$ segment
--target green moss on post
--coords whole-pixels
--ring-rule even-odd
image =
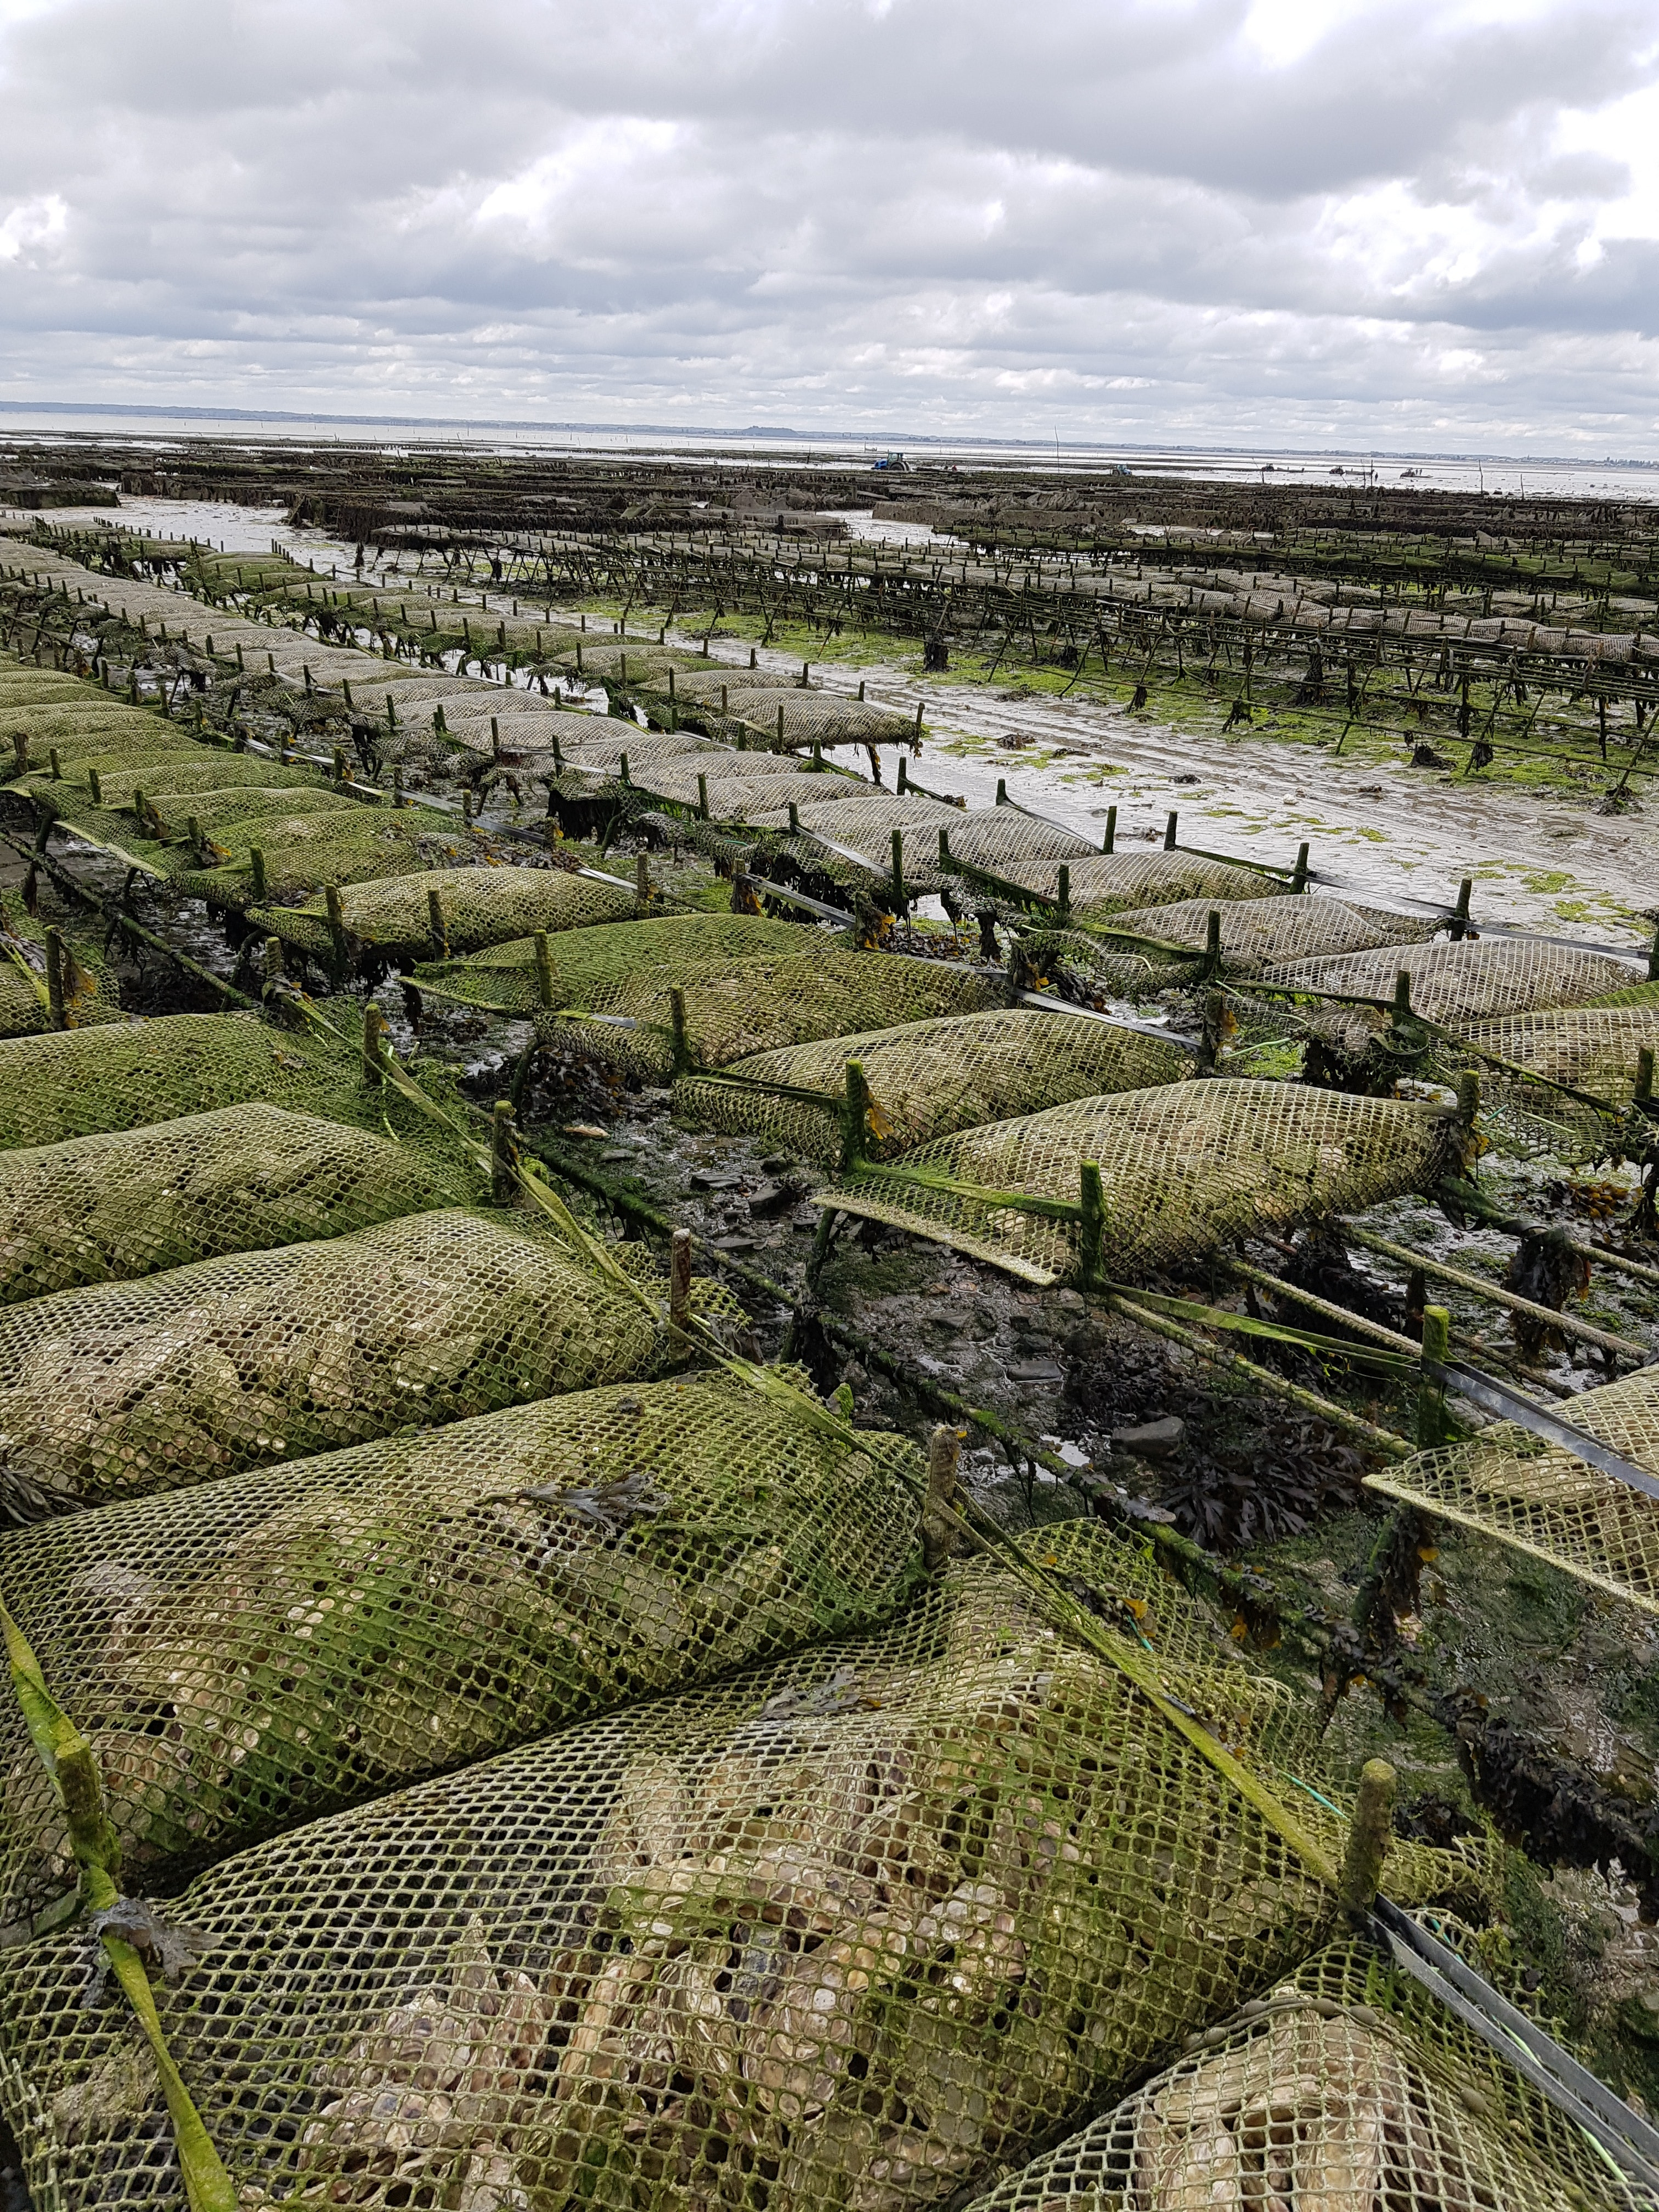
[[[49,1024],[52,1030],[63,1030],[67,1027],[64,969],[64,957],[61,936],[55,926],[48,926],[45,933],[45,939]]]
[[[383,1085],[386,1027],[386,1018],[377,1004],[371,1000],[365,1008],[362,1055],[364,1082],[376,1088]]]
[[[538,1000],[543,1008],[550,1010],[555,1003],[555,981],[549,933],[544,931],[536,933],[534,942],[534,954]]]
[[[1085,1161],[1080,1167],[1080,1203],[1079,1261],[1085,1287],[1092,1286],[1104,1279],[1103,1256],[1105,1212],[1101,1171],[1097,1163]]]
[[[1362,1767],[1347,1844],[1339,1878],[1339,1900],[1345,1912],[1353,1920],[1364,1923],[1373,1907],[1392,1834],[1392,1814],[1397,1788],[1395,1771],[1386,1761],[1372,1759]]]
[[[1449,1356],[1450,1315],[1445,1307],[1431,1305],[1425,1308],[1423,1327],[1423,1370],[1419,1382],[1417,1411],[1417,1443],[1419,1449],[1433,1449],[1443,1441],[1443,1386],[1431,1371],[1431,1367],[1443,1368]]]

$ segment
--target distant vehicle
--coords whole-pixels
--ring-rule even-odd
[[[890,453],[875,461],[873,467],[874,472],[892,472],[910,473],[910,465],[902,453]]]

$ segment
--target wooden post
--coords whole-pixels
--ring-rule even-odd
[[[367,1085],[378,1087],[384,1083],[384,1061],[386,1052],[386,1018],[377,1004],[371,1000],[365,1007],[362,1053],[363,1079]]]
[[[1651,1101],[1653,1095],[1655,1058],[1653,1048],[1644,1046],[1638,1048],[1637,1073],[1632,1098],[1637,1104],[1646,1104]]]
[[[60,1031],[68,1027],[65,1001],[63,945],[60,933],[55,926],[48,925],[45,933],[49,1026],[52,1030]]]
[[[635,869],[635,894],[637,902],[642,907],[648,904],[652,895],[652,884],[647,853],[642,851],[636,854]]]
[[[1004,805],[1009,803],[1007,796],[1006,778],[999,778],[996,784],[994,804],[999,806]]]
[[[88,769],[88,787],[94,804],[100,806],[103,805],[100,774],[95,769]]]
[[[1450,925],[1450,936],[1454,941],[1462,941],[1466,936],[1469,923],[1473,879],[1465,878],[1461,881]]]
[[[1097,1163],[1085,1161],[1080,1167],[1081,1223],[1079,1235],[1079,1257],[1082,1277],[1085,1289],[1103,1279],[1103,1238],[1105,1215],[1101,1171]]]
[[[707,774],[700,771],[696,778],[698,798],[697,804],[698,817],[706,821],[710,818]]]
[[[264,854],[262,848],[256,847],[251,848],[249,856],[252,889],[255,900],[262,904],[268,896],[268,882]]]
[[[49,748],[49,761],[51,778],[55,781],[63,779],[58,748]]]
[[[514,1171],[513,1107],[507,1100],[498,1100],[494,1106],[492,1116],[491,1198],[494,1204],[505,1206],[512,1202],[515,1192],[516,1178]]]
[[[550,1010],[555,1005],[555,977],[551,957],[550,935],[545,930],[534,933],[534,956],[538,1002],[543,1008]]]
[[[1423,1328],[1423,1368],[1419,1380],[1416,1425],[1416,1440],[1419,1449],[1434,1449],[1443,1440],[1443,1385],[1428,1372],[1431,1364],[1443,1367],[1449,1354],[1450,1316],[1447,1308],[1433,1305],[1425,1307]]]
[[[1401,969],[1396,972],[1393,1011],[1395,1020],[1411,1015],[1411,980],[1409,971]]]
[[[1176,811],[1171,811],[1167,816],[1164,849],[1171,852],[1176,848],[1178,816]]]
[[[1352,1921],[1364,1922],[1372,1909],[1392,1836],[1392,1815],[1397,1786],[1395,1771],[1385,1761],[1372,1758],[1362,1768],[1347,1843],[1340,1870],[1338,1892],[1340,1905]]]
[[[1293,893],[1302,894],[1307,891],[1310,873],[1309,864],[1310,845],[1304,842],[1299,845],[1291,879],[1291,888]]]
[[[688,1044],[684,988],[674,986],[669,991],[672,1041],[672,1073],[677,1077],[690,1071],[690,1057]]]
[[[449,957],[449,946],[441,893],[437,886],[432,885],[428,888],[427,899],[431,958],[444,959]]]
[[[791,800],[788,804],[788,828],[790,836],[798,837],[800,834],[800,829],[797,802]]]
[[[1057,902],[1062,917],[1068,916],[1070,908],[1070,874],[1068,864],[1060,863],[1057,871]]]
[[[1656,929],[1653,943],[1650,951],[1648,963],[1648,981],[1659,981],[1659,929]]]
[[[672,1232],[670,1259],[670,1305],[669,1316],[671,1327],[684,1333],[689,1317],[692,1265],[692,1239],[690,1231],[678,1228]]]
[[[939,855],[941,866],[948,868],[952,861],[949,842],[948,830],[942,825],[939,831]]]
[[[1206,981],[1214,976],[1219,968],[1221,957],[1221,918],[1218,911],[1212,908],[1207,915],[1204,975]]]
[[[781,754],[786,749],[785,724],[785,712],[783,705],[781,702],[777,708],[775,730],[776,735],[776,750]]]
[[[870,1103],[870,1093],[862,1061],[850,1059],[846,1066],[842,1113],[842,1172],[853,1172],[866,1157],[865,1149]]]
[[[1107,811],[1105,833],[1102,849],[1103,854],[1109,854],[1114,851],[1118,808],[1115,803]]]
[[[1473,1131],[1479,1114],[1480,1101],[1480,1078],[1478,1070],[1469,1069],[1460,1072],[1456,1082],[1457,1116],[1460,1126],[1467,1131]]]
[[[392,805],[394,811],[403,808],[408,804],[404,795],[401,768],[394,765],[392,778]]]
[[[962,1431],[942,1425],[934,1428],[929,1444],[927,1497],[923,1510],[921,1528],[924,1565],[929,1574],[939,1571],[953,1554],[957,1533],[951,1511],[956,1497]]]
[[[347,948],[340,893],[337,885],[331,884],[325,887],[325,903],[333,959],[337,972],[343,972],[346,963]]]
[[[283,981],[286,976],[283,942],[279,937],[271,934],[265,939],[264,951],[264,980],[267,990]]]

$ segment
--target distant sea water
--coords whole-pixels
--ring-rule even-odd
[[[858,467],[896,451],[930,468],[945,465],[1096,472],[1118,466],[1134,475],[1182,477],[1189,480],[1393,488],[1413,483],[1427,489],[1554,497],[1659,500],[1659,465],[1627,460],[1205,447],[1057,443],[907,434],[826,434],[759,428],[726,430],[664,427],[441,422],[228,411],[171,416],[155,410],[74,411],[15,402],[0,404],[0,439],[20,437],[76,445],[106,440],[141,441],[165,452],[204,438],[256,446],[379,445],[391,453],[422,450],[582,458],[627,454],[661,460],[727,456],[781,466]]]

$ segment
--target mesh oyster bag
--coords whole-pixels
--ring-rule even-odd
[[[944,961],[854,951],[828,942],[817,951],[705,967],[684,979],[673,969],[647,969],[589,1000],[591,1018],[571,1020],[556,1012],[537,1016],[536,1036],[544,1048],[600,1057],[645,1082],[664,1082],[682,1070],[719,1068],[749,1056],[841,1033],[985,1009],[1005,1003],[1007,994],[1004,978]]]
[[[1090,1095],[1178,1081],[1191,1072],[1191,1057],[1172,1045],[1110,1024],[1060,1013],[1017,1008],[949,1017],[793,1047],[737,1061],[719,1076],[685,1076],[674,1087],[674,1112],[697,1126],[729,1133],[750,1133],[833,1168],[841,1164],[848,1137],[847,1063],[860,1061],[869,1092],[859,1149],[884,1159],[949,1133]]]
[[[206,1261],[140,1280],[72,1291],[0,1310],[0,1515],[15,1520],[191,1484],[356,1443],[416,1423],[449,1421],[522,1401],[632,1376],[651,1364],[658,1332],[643,1304],[575,1264],[562,1244],[520,1217],[447,1209],[395,1219],[347,1236]]]
[[[634,889],[562,869],[480,866],[428,872],[355,884],[340,891],[342,925],[349,945],[404,958],[419,954],[438,960],[489,947],[538,931],[556,932],[634,919],[639,912]],[[246,915],[251,926],[319,957],[330,957],[336,948],[324,898],[317,897],[299,908],[253,908]]]
[[[1194,899],[1237,901],[1282,896],[1287,888],[1279,879],[1244,866],[1176,850],[1158,850],[1139,854],[1115,851],[1066,861],[1071,908],[1076,915],[1091,916]],[[1060,859],[1014,863],[997,872],[1011,884],[1048,900],[1058,898]]]
[[[890,2212],[941,2202],[1082,2115],[1198,2027],[1274,1983],[1328,1933],[1335,1897],[1281,1830],[1112,1660],[1054,1628],[1018,1579],[977,1565],[951,1568],[893,1626],[622,1711],[255,1847],[198,1878],[171,1907],[198,1961],[155,1994],[169,2047],[244,2203],[463,2206]],[[180,2203],[167,2117],[120,1998],[88,2005],[85,1936],[45,1936],[0,1960],[0,2091],[31,2181],[51,2173],[61,2212]],[[1187,1669],[1169,1660],[1158,1675],[1262,1770],[1286,1699],[1241,1666]],[[1484,1874],[1471,1858],[1406,1845],[1389,1862],[1397,1901],[1479,1892]],[[1340,1856],[1344,1822],[1313,1805],[1323,1850]],[[1112,1589],[1114,1559],[1098,1549],[1074,1568]],[[1142,1628],[1157,1646],[1169,1599],[1146,1604]]]
[[[280,1030],[248,1013],[167,1015],[135,1023],[0,1041],[0,1148],[48,1146],[74,1137],[128,1129],[252,1100],[391,1130],[404,1140],[424,1129],[392,1089],[365,1086],[360,1063],[348,1048]]]
[[[90,1732],[129,1881],[152,1892],[268,1834],[661,1689],[688,1686],[738,1663],[878,1621],[905,1595],[919,1550],[920,1456],[902,1437],[827,1424],[809,1399],[719,1376],[582,1392],[161,1496],[76,1515],[0,1537],[0,1586],[70,1718]],[[14,1700],[0,1716],[0,1759],[9,1782],[0,1811],[0,1923],[16,1929],[75,1883],[63,1817]]]
[[[49,952],[45,924],[25,912],[21,900],[0,900],[0,1039],[42,1033],[58,1027],[53,1015]],[[79,938],[64,934],[59,939],[58,970],[64,1027],[73,1029],[123,1020],[118,978],[100,953]]]
[[[615,924],[597,933],[568,934],[551,948],[548,988],[553,1006],[599,1006],[643,970],[667,972],[670,983],[690,980],[702,969],[797,951],[805,945],[824,942],[821,933],[791,921],[730,914],[693,914]],[[534,937],[524,937],[489,948],[469,959],[417,963],[412,978],[421,994],[505,1015],[530,1016],[547,1004],[538,967],[538,949]]]
[[[1585,1004],[1634,981],[1640,972],[1629,962],[1607,955],[1534,939],[1492,939],[1413,945],[1273,964],[1264,969],[1262,980],[1279,988],[1392,1001],[1400,972],[1410,976],[1412,1012],[1427,1020],[1445,1024]]]
[[[1567,1444],[1544,1438],[1516,1424],[1499,1420],[1462,1443],[1419,1454],[1367,1480],[1378,1492],[1532,1553],[1583,1581],[1659,1614],[1659,1501],[1575,1455]],[[1607,1385],[1582,1392],[1551,1408],[1554,1418],[1599,1443],[1659,1481],[1659,1369],[1649,1367]]]
[[[1217,901],[1197,898],[1115,913],[1109,926],[1111,933],[1139,934],[1163,944],[1202,952],[1208,942],[1211,914],[1218,916],[1222,973],[1255,976],[1273,963],[1316,956],[1331,956],[1428,940],[1444,927],[1442,916],[1411,916],[1358,907],[1317,894],[1296,897]]]
[[[1589,1092],[1619,1108],[1629,1100],[1638,1077],[1639,1055],[1643,1048],[1659,1050],[1659,994],[1646,1003],[1607,1006],[1587,1006],[1513,1015],[1461,1024],[1457,1039],[1547,1082]],[[1455,1056],[1455,1045],[1445,1048]]]
[[[1352,1211],[1438,1184],[1456,1126],[1449,1109],[1240,1079],[1221,1079],[1082,1100],[928,1144],[887,1164],[868,1164],[819,1192],[820,1204],[905,1229],[1040,1283],[1091,1272],[1130,1278],[1266,1231],[1283,1232],[1332,1211]],[[1081,1196],[1085,1163],[1099,1166],[1102,1210],[1091,1224]]]
[[[416,1146],[371,1130],[253,1101],[203,1115],[42,1147],[0,1152],[0,1306],[104,1281],[132,1279],[208,1258],[344,1234],[400,1214],[466,1201],[478,1195],[477,1180],[430,1142]]]
[[[974,2203],[972,2212],[1647,2212],[1653,2198],[1620,2176],[1588,2136],[1436,2000],[1365,1944],[1345,1939],[1317,1954],[1239,2016],[1194,2040],[1198,2047],[1112,2111]]]
[[[452,868],[469,856],[475,834],[434,813],[353,804],[349,811],[244,817],[222,825],[214,840],[237,856],[210,866],[182,869],[176,879],[186,895],[222,908],[238,912],[255,904],[297,901],[331,884],[342,886],[386,876],[405,875],[416,868]]]

